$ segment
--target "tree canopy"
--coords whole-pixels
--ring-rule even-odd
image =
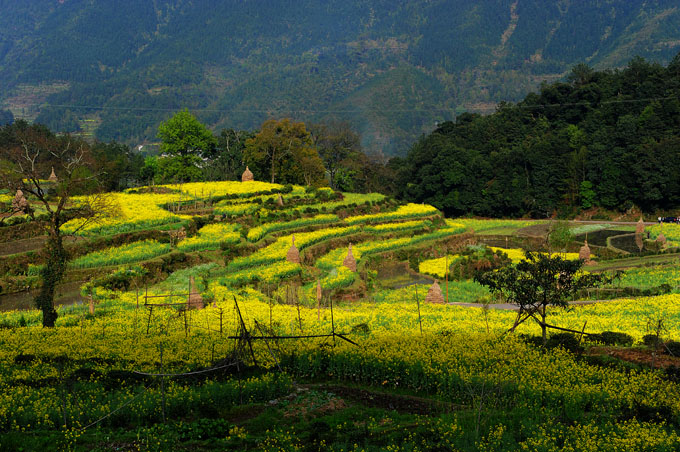
[[[202,179],[202,156],[213,154],[215,139],[209,129],[196,119],[187,109],[177,112],[173,117],[158,126],[158,136],[161,140],[160,150],[165,156],[159,160],[159,172],[163,180],[169,182],[179,182],[196,181]]]
[[[494,114],[486,116],[464,113],[452,121],[441,123],[434,132],[415,143],[404,160],[399,162],[399,196],[409,201],[431,203],[449,216],[474,215],[501,217],[523,216],[546,217],[557,211],[572,213],[579,209],[597,207],[623,211],[635,205],[646,211],[667,210],[680,207],[680,84],[680,54],[666,67],[636,57],[622,70],[596,71],[583,64],[575,66],[566,81],[542,85],[540,92],[530,94],[517,104],[501,103]]]
[[[312,143],[310,135],[303,122],[295,122],[286,118],[279,120],[268,120],[263,123],[260,130],[254,137],[247,140],[243,154],[244,160],[256,176],[264,177],[269,176],[271,182],[311,185],[324,185],[325,181],[323,163]]]
[[[548,314],[547,307],[552,306],[563,308],[567,307],[569,298],[580,290],[596,286],[611,281],[612,278],[602,274],[586,273],[580,273],[584,261],[578,260],[567,260],[555,254],[547,254],[526,252],[526,258],[513,266],[509,266],[475,275],[475,280],[481,284],[489,287],[490,291],[500,295],[509,303],[516,304],[519,308],[518,315],[511,331],[526,320],[532,319],[538,323],[542,330],[542,334],[544,345],[547,339],[547,328],[563,329],[547,323],[546,318]]]
[[[215,144],[215,140],[209,129],[203,124],[197,120],[195,116],[186,109],[177,113],[167,120],[161,123],[158,128],[158,137],[161,141],[160,149],[162,153],[172,156],[185,156],[189,154],[199,155],[211,151]]]

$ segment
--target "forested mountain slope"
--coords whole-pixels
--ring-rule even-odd
[[[365,147],[391,154],[402,152],[421,134],[463,111],[492,111],[500,100],[519,100],[543,80],[559,80],[575,63],[584,62],[598,69],[622,66],[636,54],[666,64],[680,48],[680,10],[675,0],[603,0],[586,2],[563,0],[414,0],[399,2],[379,0],[245,0],[216,1],[202,0],[116,0],[1,0],[0,9],[0,108],[10,108],[15,116],[39,120],[58,130],[83,130],[104,140],[115,139],[134,144],[154,139],[158,123],[185,106],[213,127],[257,128],[266,118],[287,116],[306,121],[320,121],[330,116],[351,120],[362,133]]]
[[[676,217],[680,198],[680,52],[667,67],[635,57],[624,70],[594,71],[584,65],[576,65],[564,82],[543,85],[538,93],[531,93],[516,104],[502,104],[496,113],[485,116],[466,113],[458,116],[455,122],[444,122],[430,135],[421,137],[404,159],[394,159],[392,164],[399,169],[400,196],[410,201],[430,203],[449,215],[520,216],[548,217],[556,211],[568,216],[581,209],[596,207],[624,211],[636,206],[646,212],[665,211]]]

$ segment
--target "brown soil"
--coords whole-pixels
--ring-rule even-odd
[[[255,418],[261,414],[265,410],[265,406],[257,405],[252,406],[239,406],[234,408],[228,412],[225,416],[227,420],[235,424],[240,425],[246,422],[251,419]]]
[[[395,410],[399,412],[425,415],[429,415],[441,413],[444,409],[453,409],[452,405],[429,399],[405,395],[401,395],[372,391],[364,389],[335,385],[322,385],[313,387],[331,392],[336,395],[347,401],[351,401],[360,405],[384,409]]]
[[[593,347],[588,350],[588,355],[594,356],[601,355],[606,355],[637,364],[651,367],[653,359],[655,363],[655,368],[680,367],[680,357],[676,357],[666,354],[657,353],[655,360],[653,356],[653,350],[649,349],[633,349],[631,348],[625,349],[609,347]]]

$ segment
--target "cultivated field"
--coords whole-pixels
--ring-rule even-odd
[[[611,238],[632,233],[636,227],[572,225],[573,240],[557,252],[567,259],[577,258],[585,237],[608,236],[590,247],[593,263],[583,271],[624,272],[613,284],[574,295],[570,308],[549,311],[552,325],[583,332],[567,338],[556,329],[544,348],[537,339],[541,328],[529,321],[508,335],[517,312],[493,307],[504,302],[471,278],[474,271],[489,265],[512,265],[523,258],[523,249],[547,252],[537,230],[548,221],[517,220],[445,219],[433,206],[401,203],[378,194],[341,194],[328,190],[254,182],[216,182],[150,187],[111,194],[117,207],[110,217],[79,230],[77,220],[63,225],[64,233],[76,232],[66,243],[71,256],[64,284],[78,287],[76,294],[64,292],[55,329],[41,327],[41,312],[30,308],[30,291],[39,286],[41,231],[21,216],[6,220],[0,231],[2,243],[0,323],[0,450],[118,450],[415,451],[438,450],[481,451],[672,451],[680,449],[680,388],[678,384],[680,301],[674,226],[648,226],[638,253],[621,250]],[[7,209],[13,195],[5,194],[0,201]],[[440,300],[432,285],[436,279],[441,290]],[[656,240],[662,232],[667,243]]]

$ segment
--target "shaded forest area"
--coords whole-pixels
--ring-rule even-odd
[[[393,160],[390,166],[397,168],[398,195],[408,201],[429,203],[444,211],[448,216],[475,215],[498,217],[534,216],[543,217],[559,212],[565,215],[593,207],[622,211],[637,206],[646,212],[669,211],[680,206],[680,53],[667,67],[638,58],[633,59],[624,70],[595,71],[583,63],[575,66],[565,82],[543,84],[539,92],[530,94],[516,104],[502,103],[492,115],[462,114],[455,121],[440,124],[434,132],[421,138],[409,151],[406,158]]]

